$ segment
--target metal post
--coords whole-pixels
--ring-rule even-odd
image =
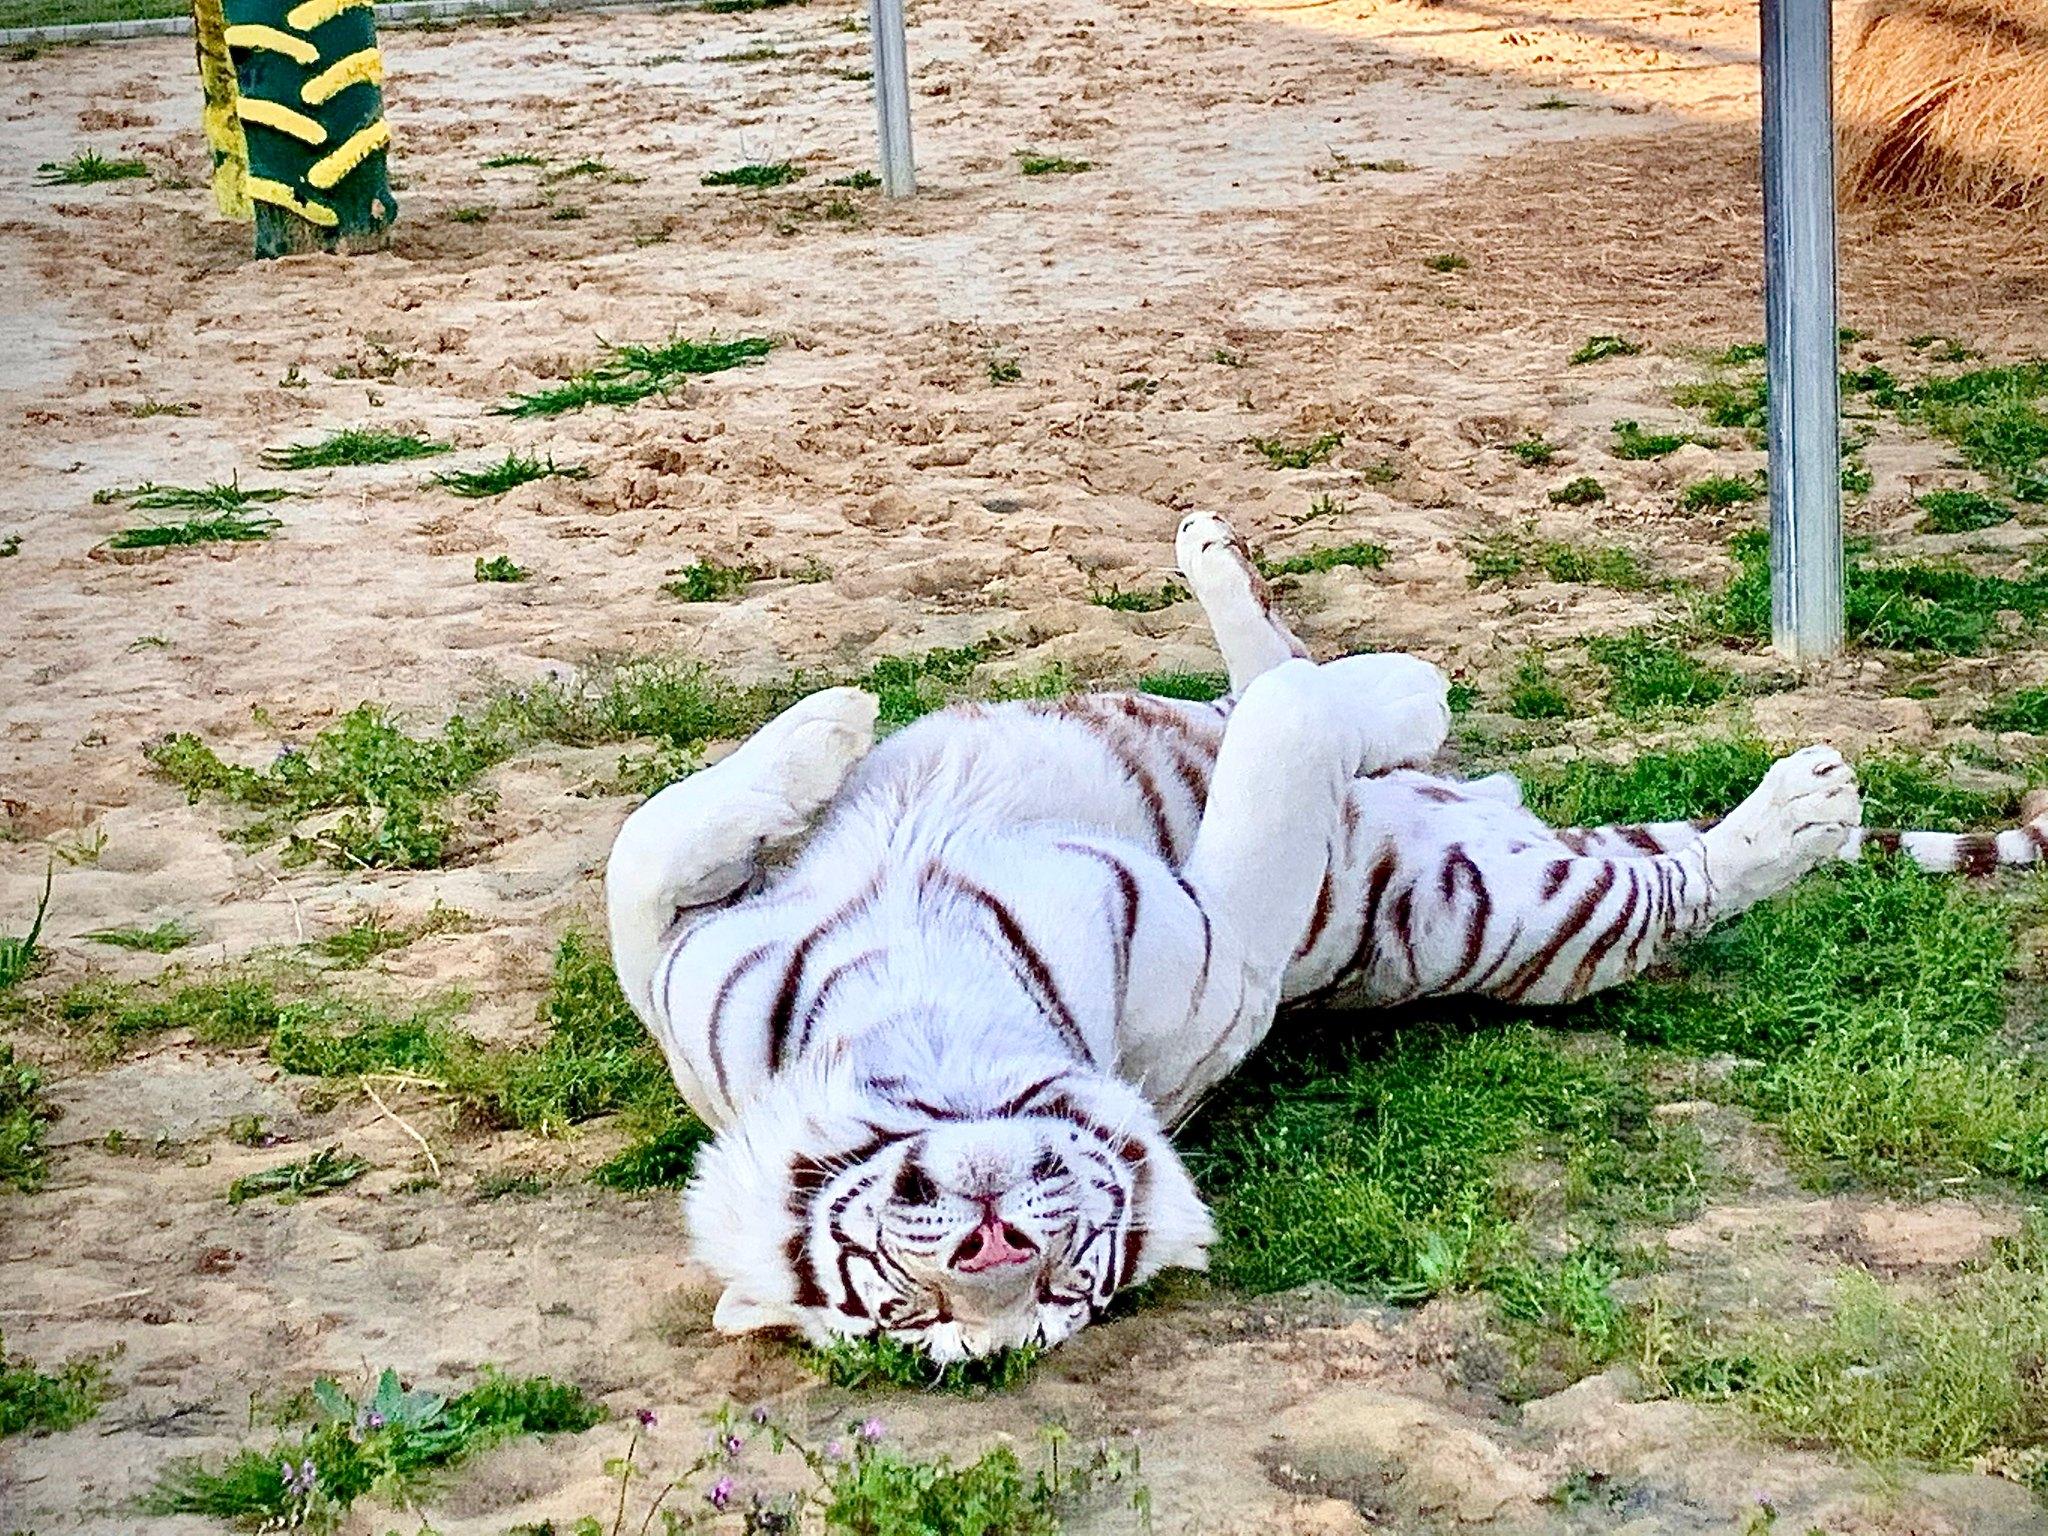
[[[877,115],[882,191],[890,198],[911,196],[915,190],[903,0],[869,0],[869,21],[873,59],[872,74]]]
[[[1763,183],[1773,639],[1781,653],[1800,661],[1829,657],[1841,649],[1844,637],[1839,428],[1834,149],[1830,0],[1762,0]]]

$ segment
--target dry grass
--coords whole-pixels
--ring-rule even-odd
[[[1964,204],[2010,208],[2048,206],[2048,0],[1874,0],[1861,14],[1838,69],[1842,187],[1849,200],[1870,203]]]

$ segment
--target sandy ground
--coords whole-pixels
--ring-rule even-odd
[[[1759,456],[1729,448],[1628,465],[1602,454],[1612,420],[1676,421],[1665,391],[1699,371],[1694,352],[1759,337],[1753,13],[1738,5],[1218,5],[1189,0],[946,1],[911,8],[921,197],[898,207],[822,184],[868,165],[873,125],[853,13],[820,3],[750,16],[615,11],[387,38],[403,217],[390,255],[257,264],[207,202],[188,47],[177,39],[78,49],[0,64],[0,535],[20,534],[0,605],[0,914],[18,931],[54,846],[101,850],[58,871],[51,980],[154,970],[76,936],[181,916],[207,934],[186,963],[303,942],[373,908],[413,914],[442,899],[482,921],[393,956],[378,983],[405,997],[462,984],[479,1033],[528,1032],[553,938],[596,908],[595,870],[623,810],[565,758],[502,769],[498,807],[449,869],[351,878],[247,851],[142,764],[149,740],[187,729],[255,762],[367,698],[429,726],[496,680],[569,671],[607,653],[680,652],[747,676],[1009,633],[1018,661],[1113,675],[1208,660],[1192,609],[1119,615],[1086,601],[1097,587],[1158,582],[1185,509],[1222,508],[1272,554],[1367,537],[1393,551],[1386,570],[1313,577],[1291,600],[1313,646],[1414,648],[1472,679],[1496,678],[1526,648],[1653,617],[1656,599],[1581,588],[1471,589],[1461,543],[1533,519],[1555,534],[1628,543],[1672,576],[1714,577],[1737,514],[1680,513],[1675,489],[1708,464],[1747,471]],[[52,1187],[0,1201],[0,1328],[39,1360],[112,1347],[119,1396],[96,1425],[0,1449],[0,1530],[205,1530],[124,1507],[169,1460],[239,1443],[251,1392],[384,1362],[444,1382],[490,1360],[578,1379],[618,1409],[657,1408],[656,1455],[691,1454],[694,1410],[764,1395],[812,1423],[847,1409],[774,1349],[714,1340],[672,1205],[564,1185],[539,1198],[488,1202],[464,1193],[479,1169],[587,1165],[583,1145],[448,1142],[443,1192],[401,1193],[418,1150],[360,1103],[315,1113],[259,1063],[178,1043],[100,1074],[68,1071],[62,1041],[22,1042],[59,1066]],[[2038,1532],[2040,1509],[2012,1484],[1965,1476],[1897,1481],[1745,1442],[1733,1421],[1682,1404],[1629,1402],[1626,1375],[1603,1376],[1520,1411],[1502,1402],[1484,1331],[1453,1307],[1402,1315],[1311,1296],[1263,1308],[1190,1301],[1094,1331],[1011,1398],[894,1402],[895,1431],[920,1448],[969,1449],[1057,1414],[1091,1430],[1138,1432],[1163,1531],[1727,1530],[1767,1494],[1797,1531]],[[1932,331],[2015,357],[2048,351],[2048,249],[2023,230],[1853,216],[1844,224],[1844,316],[1880,348]],[[1803,1295],[1852,1252],[1941,1269],[1979,1254],[2001,1213],[1816,1198],[1768,1168],[1671,1246],[1720,1287]],[[785,337],[769,360],[637,406],[527,423],[489,407],[588,362],[600,338],[654,340],[672,330]],[[145,480],[194,484],[233,476],[300,489],[271,543],[119,564],[97,547],[134,515],[92,492]],[[593,471],[478,504],[425,487],[419,465],[267,475],[258,451],[359,423],[425,431],[479,464],[516,445]],[[427,1509],[437,1530],[464,1534],[603,1509],[609,1431],[495,1453]],[[1878,662],[1847,662],[1769,700],[1774,733],[1922,741],[1942,724]],[[343,1198],[228,1209],[224,1180],[269,1159],[219,1134],[249,1111],[305,1142],[340,1138],[382,1166]],[[1898,528],[1905,495],[1942,477],[1940,455],[1879,428],[1865,523]],[[831,579],[766,581],[733,604],[680,605],[660,583],[703,556]],[[76,189],[34,187],[34,167],[86,145],[146,158],[159,180]],[[1945,700],[2040,677],[2039,659],[2009,652],[1939,673]],[[1275,473],[1244,439],[1344,432],[1328,467]],[[701,189],[705,171],[787,157],[811,175],[768,195]],[[1570,1472],[1592,1467],[1635,1491],[1591,1510],[1543,1502]],[[628,181],[479,166],[519,151],[603,160]],[[1595,463],[1611,499],[1592,511],[1551,507],[1545,489]],[[1568,369],[1570,350],[1596,331],[1644,341],[1642,355]],[[1566,448],[1552,469],[1523,469],[1502,447],[1532,429]],[[517,587],[472,581],[474,558],[504,552],[536,573]],[[1085,175],[1021,178],[1024,148],[1094,161]],[[167,1157],[111,1155],[108,1130],[170,1138]],[[405,1516],[363,1510],[349,1529],[382,1531]],[[990,357],[1015,357],[1021,380],[992,383]],[[1319,494],[1347,510],[1303,524]]]

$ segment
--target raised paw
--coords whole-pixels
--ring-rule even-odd
[[[1852,769],[1834,748],[1812,745],[1775,762],[1757,789],[1708,835],[1708,846],[1720,854],[1717,879],[1778,890],[1822,863],[1839,856],[1861,817],[1860,796]]]
[[[1355,721],[1360,735],[1360,774],[1426,763],[1440,750],[1449,732],[1448,680],[1438,667],[1420,658],[1398,653],[1374,653],[1341,658],[1319,668],[1323,686],[1330,690],[1336,706]]]
[[[783,712],[746,743],[734,757],[747,756],[758,777],[755,788],[778,796],[796,819],[808,819],[832,799],[854,767],[872,747],[879,702],[873,695],[854,687],[838,687],[811,694]]]

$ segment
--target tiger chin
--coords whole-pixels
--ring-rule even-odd
[[[813,1344],[882,1333],[914,1344],[940,1365],[1022,1346],[1055,1346],[1101,1315],[1116,1293],[1171,1266],[1202,1268],[1213,1231],[1208,1213],[1150,1106],[1123,1082],[1055,1060],[1017,1060],[927,1100],[898,1084],[877,1084],[846,1056],[806,1064],[776,1083],[703,1153],[684,1200],[696,1256],[725,1283],[712,1320],[722,1333],[791,1328]]]
[[[1428,771],[1448,732],[1447,680],[1424,660],[1380,653],[1314,663],[1280,617],[1244,543],[1217,517],[1183,522],[1175,552],[1230,670],[1231,693],[1211,703],[1112,693],[947,709],[876,743],[876,699],[846,687],[801,699],[717,764],[662,790],[630,816],[605,876],[614,962],[627,997],[662,1047],[681,1093],[714,1133],[685,1198],[692,1250],[725,1283],[714,1321],[723,1330],[794,1329],[813,1341],[885,1333],[944,1361],[1071,1337],[1125,1288],[1169,1266],[1201,1266],[1213,1228],[1167,1136],[1258,1046],[1292,1002],[1378,1006],[1469,993],[1520,1006],[1567,1003],[1640,974],[1674,943],[1787,888],[1819,864],[1885,846],[1931,868],[1976,872],[2048,853],[2048,821],[1991,836],[1863,832],[1854,772],[1831,748],[1808,747],[1774,764],[1750,796],[1718,821],[1557,830],[1528,812],[1509,776],[1468,781]]]

